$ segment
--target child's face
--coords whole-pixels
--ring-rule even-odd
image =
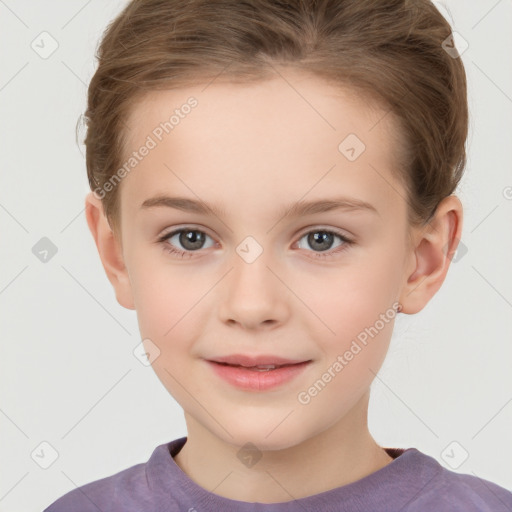
[[[163,384],[183,407],[190,421],[230,443],[242,445],[249,440],[263,450],[295,446],[343,420],[352,425],[359,423],[369,388],[384,359],[392,333],[395,304],[405,298],[404,288],[413,260],[407,242],[405,189],[392,175],[396,151],[385,110],[370,110],[367,104],[318,80],[286,72],[293,87],[281,78],[249,86],[214,82],[203,91],[204,86],[153,93],[135,109],[129,123],[129,155],[148,142],[148,134],[157,144],[122,181],[121,207],[123,254],[130,286],[116,291],[123,306],[136,308],[142,338],[149,338],[161,352],[152,365]],[[263,391],[241,389],[218,376],[207,360],[233,354],[272,355],[310,363],[289,382]],[[334,199],[344,197],[367,202],[376,209],[341,209],[286,218],[282,214],[292,203]],[[223,216],[182,211],[164,206],[140,208],[147,199],[164,195],[219,205]],[[159,142],[154,130],[186,102],[193,95],[198,102]],[[349,134],[356,134],[367,148],[352,162],[338,148]],[[181,227],[202,231],[204,239],[177,235],[158,243],[159,237]],[[336,232],[354,241],[350,246],[337,237],[321,239],[323,231]],[[353,159],[361,150],[353,141],[344,148]],[[170,247],[190,253],[183,258],[165,251]]]

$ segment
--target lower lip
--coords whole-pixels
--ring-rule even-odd
[[[264,371],[252,370],[237,366],[224,365],[210,361],[206,361],[212,368],[215,373],[229,383],[241,389],[252,391],[263,391],[275,388],[288,382],[302,373],[311,361],[309,361],[293,365],[280,367],[273,370]]]

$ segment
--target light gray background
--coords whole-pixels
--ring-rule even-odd
[[[0,86],[1,154],[0,222],[2,231],[0,293],[1,321],[0,512],[40,511],[68,490],[146,461],[157,445],[187,434],[182,411],[149,367],[143,366],[131,351],[140,343],[136,313],[121,308],[105,275],[84,215],[84,197],[88,191],[83,146],[75,143],[75,124],[85,108],[86,88],[96,66],[94,53],[102,31],[127,2],[118,0],[58,1],[51,2],[0,0],[1,62]],[[449,0],[443,14],[470,45],[462,56],[468,74],[471,118],[468,167],[457,193],[464,205],[463,243],[468,252],[452,264],[443,287],[423,311],[413,316],[399,315],[388,357],[374,383],[370,409],[370,428],[380,445],[398,447],[416,447],[450,468],[467,452],[468,458],[455,470],[488,479],[512,490],[512,271],[512,177],[511,168],[512,72],[510,62],[512,46],[512,0]],[[60,46],[45,60],[30,46],[46,30]],[[42,237],[48,237],[59,250],[47,263],[40,262],[31,249]],[[43,442],[49,443],[59,456],[46,470],[39,465],[50,462],[51,450]]]

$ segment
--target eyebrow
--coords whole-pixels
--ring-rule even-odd
[[[328,212],[337,209],[341,209],[349,211],[368,211],[380,215],[376,208],[368,202],[359,199],[347,197],[336,197],[327,199],[312,201],[299,201],[287,206],[278,217],[283,218],[290,218]],[[148,209],[156,207],[164,207],[176,209],[183,211],[207,215],[211,213],[220,218],[225,216],[225,209],[216,204],[208,204],[204,202],[184,197],[171,197],[163,195],[159,195],[152,198],[147,199],[141,204],[141,209]]]

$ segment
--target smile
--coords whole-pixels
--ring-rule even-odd
[[[285,364],[280,365],[270,364],[250,366],[238,365],[214,361],[205,361],[216,375],[233,386],[243,390],[261,392],[280,387],[289,382],[303,373],[312,360],[297,363]]]

